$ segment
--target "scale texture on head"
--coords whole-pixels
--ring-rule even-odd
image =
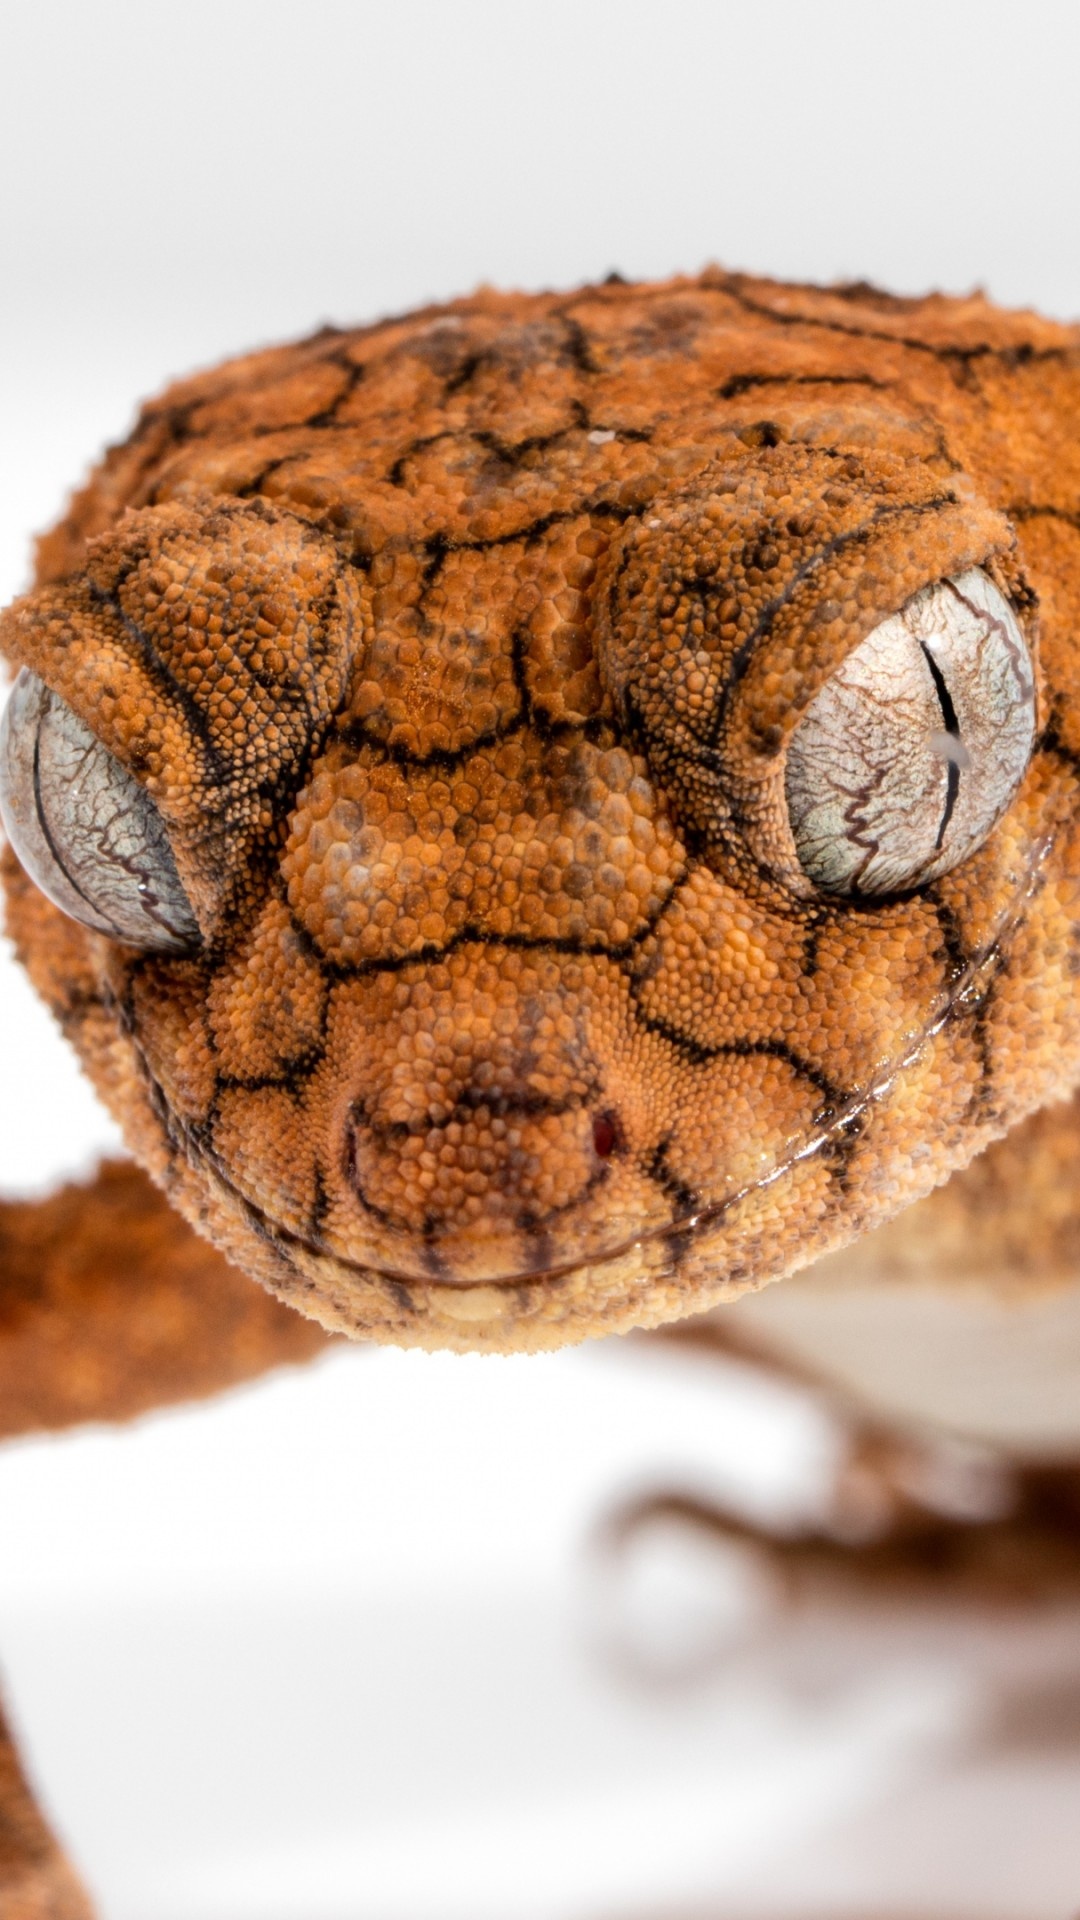
[[[1080,518],[1080,331],[969,299],[896,300],[863,286],[818,291],[708,272],[696,280],[471,300],[245,357],[170,388],[104,462],[40,549],[37,587],[3,616],[0,640],[22,679],[0,747],[0,796],[16,853],[7,857],[8,924],[26,963],[142,1162],[195,1224],[284,1299],[348,1334],[430,1346],[536,1348],[685,1315],[784,1274],[897,1212],[1080,1076]]]

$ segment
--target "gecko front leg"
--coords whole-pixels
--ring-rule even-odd
[[[92,1420],[125,1420],[157,1406],[208,1395],[279,1365],[302,1363],[330,1345],[323,1331],[255,1286],[184,1223],[141,1171],[129,1163],[109,1162],[88,1182],[69,1184],[45,1200],[0,1202],[0,1439]],[[8,1727],[0,1712],[0,1920],[92,1920],[90,1901],[36,1805]]]
[[[87,1893],[62,1852],[35,1803],[4,1716],[0,1712],[0,1920],[93,1920],[93,1911]]]
[[[157,1406],[206,1396],[285,1363],[300,1363],[325,1350],[330,1342],[321,1329],[255,1286],[185,1224],[139,1169],[129,1162],[107,1162],[91,1182],[70,1184],[41,1202],[0,1202],[0,1438],[92,1420],[125,1420]]]
[[[1080,1154],[1080,1097],[1035,1115],[900,1218],[792,1276],[784,1289],[765,1291],[654,1336],[794,1381],[824,1399],[841,1439],[819,1511],[793,1532],[775,1533],[750,1524],[736,1510],[668,1488],[611,1516],[605,1535],[618,1548],[654,1522],[675,1520],[762,1552],[790,1595],[827,1572],[876,1588],[900,1583],[1014,1599],[1080,1588],[1080,1202],[1074,1171]]]

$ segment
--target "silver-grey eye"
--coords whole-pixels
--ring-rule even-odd
[[[121,942],[154,951],[185,951],[198,942],[200,931],[176,870],[162,819],[152,799],[68,707],[38,677],[23,668],[14,685],[0,727],[0,815],[9,840],[23,867],[48,898],[72,918]]]
[[[978,568],[922,589],[902,610],[876,627],[820,690],[792,736],[786,770],[786,795],[790,824],[802,869],[819,888],[836,893],[878,895],[913,889],[952,869],[983,841],[1014,796],[1031,756],[1036,724],[1034,675],[1030,654],[1013,612],[991,579]]]

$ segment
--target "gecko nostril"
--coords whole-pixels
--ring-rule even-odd
[[[622,1134],[616,1114],[609,1111],[597,1115],[593,1122],[593,1146],[598,1159],[608,1159],[622,1143]]]

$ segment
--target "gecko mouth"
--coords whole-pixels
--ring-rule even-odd
[[[501,1267],[486,1258],[482,1272],[462,1271],[452,1259],[448,1235],[430,1228],[423,1243],[423,1264],[355,1256],[332,1243],[330,1236],[297,1230],[273,1216],[231,1173],[219,1154],[172,1109],[139,1044],[132,1036],[156,1111],[174,1146],[233,1206],[256,1237],[286,1259],[297,1253],[344,1276],[406,1289],[530,1288],[557,1284],[581,1270],[621,1261],[676,1233],[683,1241],[716,1228],[751,1196],[777,1184],[804,1163],[834,1153],[841,1140],[859,1141],[900,1080],[951,1022],[972,1018],[986,1001],[1012,933],[1041,884],[1041,871],[1052,842],[1049,834],[1031,844],[1018,881],[984,941],[933,1004],[919,1030],[905,1035],[900,1046],[865,1083],[791,1138],[753,1178],[735,1182],[720,1195],[667,1208],[665,1218],[614,1230],[567,1253],[565,1238],[533,1230],[528,1255],[522,1258],[520,1236]],[[559,1212],[571,1230],[576,1205],[609,1179],[622,1144],[617,1113],[595,1113],[585,1099],[571,1108],[575,1123],[592,1133],[593,1173]],[[345,1148],[346,1166],[357,1166],[356,1124],[363,1126],[363,1102],[351,1112],[352,1133]]]

